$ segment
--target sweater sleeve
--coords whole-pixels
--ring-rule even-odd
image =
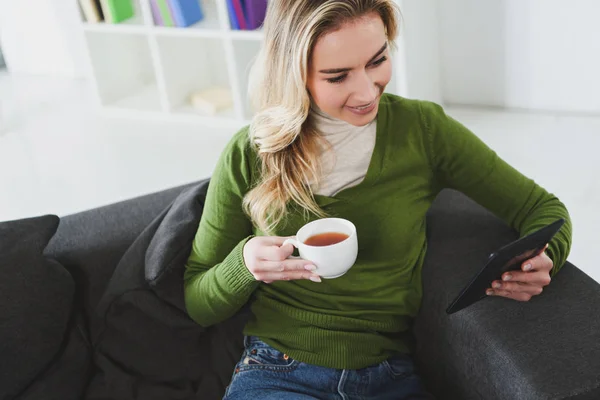
[[[252,236],[252,223],[242,209],[242,199],[250,185],[250,164],[246,147],[247,129],[244,129],[226,146],[214,170],[208,189],[203,214],[193,244],[191,253],[187,261],[184,277],[184,291],[186,308],[190,317],[203,326],[207,327],[229,318],[245,305],[259,284],[246,267],[243,258],[243,247]]]
[[[565,206],[558,198],[518,171],[502,159],[466,127],[446,114],[440,106],[433,103],[423,102],[421,106],[421,113],[425,127],[429,136],[429,155],[435,176],[442,188],[446,187],[455,189],[462,192],[503,220],[521,235],[525,236],[563,217],[566,222],[550,243],[546,252],[553,262],[554,266],[550,275],[554,276],[564,264],[570,251],[572,236],[572,227],[569,214]]]

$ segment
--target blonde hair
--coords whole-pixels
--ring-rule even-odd
[[[319,217],[326,215],[316,202],[310,184],[319,182],[321,176],[319,154],[321,137],[308,119],[311,102],[306,86],[309,62],[313,46],[321,36],[337,29],[343,24],[374,12],[381,16],[388,40],[392,46],[398,29],[396,4],[390,0],[270,0],[264,25],[265,41],[250,72],[249,94],[256,113],[250,126],[250,138],[257,151],[261,164],[261,175],[257,183],[244,197],[243,208],[258,228],[267,234],[271,234],[284,217],[290,201],[295,203],[306,213],[312,213]]]

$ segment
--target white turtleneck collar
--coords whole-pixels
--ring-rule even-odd
[[[376,118],[367,125],[358,127],[339,119],[334,118],[324,112],[313,103],[310,113],[315,129],[332,145],[321,149],[320,159],[323,175],[317,188],[313,183],[313,189],[318,195],[333,196],[343,189],[357,185],[364,179],[368,169],[376,141]]]
[[[314,122],[316,130],[325,137],[333,135],[348,134],[363,132],[365,129],[369,129],[370,125],[375,125],[377,119],[375,119],[365,126],[357,127],[343,120],[335,118],[327,114],[323,111],[313,102],[310,109],[310,114]]]

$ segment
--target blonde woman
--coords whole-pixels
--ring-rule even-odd
[[[514,272],[508,281],[490,282],[490,293],[524,302],[539,294],[565,261],[570,248],[571,227],[567,210],[558,199],[508,165],[463,125],[446,115],[438,105],[383,93],[392,75],[391,52],[398,27],[398,12],[392,0],[271,0],[264,26],[265,40],[253,72],[251,89],[257,112],[250,126],[241,130],[226,147],[214,172],[185,276],[185,298],[189,315],[202,326],[211,326],[232,316],[251,299],[253,317],[244,329],[246,349],[234,372],[225,399],[429,399],[410,357],[412,347],[411,324],[421,304],[421,268],[426,250],[425,215],[436,195],[446,186],[460,190],[504,219],[523,236],[561,217],[568,220],[544,253],[524,263],[523,271]],[[289,258],[294,247],[282,243],[307,222],[325,216],[345,217],[356,225],[359,237],[359,256],[352,270],[337,279],[321,279],[309,261]]]

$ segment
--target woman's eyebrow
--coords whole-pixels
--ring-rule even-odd
[[[353,69],[351,68],[337,68],[333,69],[327,69],[318,71],[321,73],[328,74],[336,74],[349,71]],[[370,64],[373,61],[386,50],[387,46],[387,41],[381,48],[369,61]]]

